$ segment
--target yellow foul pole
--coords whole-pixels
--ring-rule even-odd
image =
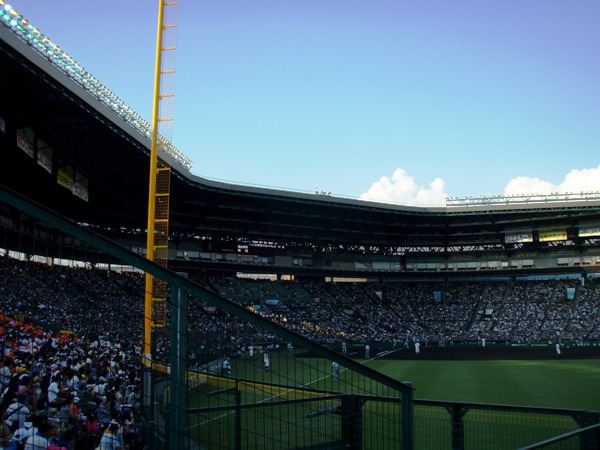
[[[154,81],[152,128],[149,182],[148,209],[147,240],[147,258],[154,261],[154,237],[155,229],[154,225],[156,197],[157,161],[159,111],[160,93],[160,87],[162,60],[162,52],[164,5],[163,0],[159,0],[158,24]],[[145,287],[144,338],[144,356],[148,361],[151,360],[151,333],[153,325],[152,311],[153,307],[153,278],[150,274],[146,274]]]

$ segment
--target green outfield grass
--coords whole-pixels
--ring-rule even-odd
[[[415,390],[415,398],[419,399],[468,402],[526,406],[592,410],[600,412],[600,359],[565,360],[512,360],[452,361],[374,360],[365,362],[371,367],[399,381],[411,381]]]
[[[342,368],[339,383],[333,380],[330,361],[318,358],[295,358],[291,352],[273,352],[269,371],[264,371],[260,360],[234,360],[231,375],[204,378],[190,397],[190,406],[201,408],[232,405],[235,401],[229,393],[207,396],[208,392],[224,392],[234,387],[239,388],[241,404],[253,404],[257,407],[245,407],[239,417],[245,448],[263,449],[277,441],[285,448],[303,448],[339,438],[340,416],[327,414],[308,420],[310,414],[337,404],[335,399],[330,399],[322,391],[356,392],[356,375]],[[414,399],[439,401],[600,411],[600,359],[530,360],[400,360],[375,358],[362,363],[399,381],[410,381],[415,389]],[[553,415],[538,411],[515,411],[474,407],[465,416],[465,449],[512,449],[577,429],[579,425],[568,415]],[[233,448],[237,416],[229,410],[216,408],[216,410],[191,415],[189,425],[190,436],[207,448]],[[421,449],[447,448],[450,442],[451,414],[440,404],[415,404],[415,439]],[[387,442],[382,436],[400,436],[399,404],[371,401],[363,406],[365,440],[374,449],[387,449]],[[292,401],[288,404],[268,406],[273,401]],[[308,403],[293,403],[299,399],[311,399]],[[321,393],[303,392],[317,388]],[[299,389],[281,387],[277,385],[295,386]],[[577,441],[573,440],[571,448],[577,448]]]
[[[401,382],[410,381],[415,389],[414,399],[556,408],[577,409],[600,411],[600,359],[467,360],[403,360],[375,358],[362,363]],[[232,378],[253,379],[263,382],[292,385],[291,379],[302,380],[305,388],[314,389],[349,391],[345,386],[345,368],[341,369],[340,384],[334,383],[330,373],[330,362],[319,358],[302,358],[303,364],[289,366],[287,352],[273,354],[271,372],[263,372],[260,361],[256,360],[252,363],[242,360],[234,361]],[[316,367],[320,375],[313,375]]]

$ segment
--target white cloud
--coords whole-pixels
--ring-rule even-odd
[[[504,189],[504,194],[508,195],[527,194],[539,193],[540,194],[547,194],[559,191],[558,187],[549,182],[536,178],[520,176],[511,180]]]
[[[572,192],[574,193],[600,191],[600,165],[599,167],[588,169],[573,169],[568,173],[560,184],[556,185],[550,182],[535,178],[521,176],[510,181],[504,189],[504,194],[510,195],[521,194],[536,194],[565,193]]]
[[[367,192],[360,195],[359,199],[369,201],[404,205],[427,206],[445,206],[447,197],[444,179],[436,178],[426,186],[417,186],[413,177],[408,174],[404,169],[399,168],[394,171],[391,178],[384,176],[374,183]],[[508,195],[532,194],[568,193],[591,192],[600,191],[600,166],[589,169],[573,169],[567,174],[562,182],[557,185],[539,178],[522,176],[516,177],[509,182],[504,189],[503,194]]]
[[[384,176],[374,183],[368,191],[360,196],[359,199],[369,201],[408,205],[433,206],[445,206],[447,194],[444,191],[444,181],[440,178],[434,179],[427,187],[417,186],[413,178],[402,168],[398,168],[394,172],[391,178]]]

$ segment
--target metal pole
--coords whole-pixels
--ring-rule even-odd
[[[413,390],[407,390],[402,393],[401,410],[402,415],[401,419],[402,423],[402,450],[414,450],[415,446],[414,437],[414,407]],[[404,381],[404,385],[412,386],[412,382]]]
[[[186,450],[187,446],[186,425],[187,421],[186,412],[187,407],[186,402],[186,357],[187,353],[186,338],[186,308],[187,304],[186,293],[181,288],[177,288],[171,298],[171,347],[170,376],[171,404],[169,418],[169,444],[170,448]],[[187,277],[187,274],[179,273],[179,275]]]
[[[452,450],[464,450],[465,447],[464,442],[464,417],[467,412],[469,408],[464,406],[459,403],[454,403],[451,407],[447,408],[451,414],[451,422]]]
[[[149,184],[147,238],[147,258],[154,261],[154,232],[156,183],[157,159],[158,122],[159,106],[160,82],[160,72],[162,52],[162,25],[164,13],[164,7],[163,0],[159,0],[157,41],[156,44],[156,52],[153,105],[152,132],[150,161],[149,178]],[[153,326],[152,317],[153,283],[153,276],[146,273],[145,294],[144,335],[144,353],[146,361],[151,360],[151,331]]]
[[[240,383],[238,379],[236,379],[235,396],[235,402],[236,406],[235,415],[235,420],[234,443],[234,448],[237,450],[242,450],[242,426],[241,407],[240,409],[241,401],[241,394]]]

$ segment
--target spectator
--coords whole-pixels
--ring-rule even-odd
[[[119,424],[116,422],[111,422],[107,428],[104,432],[100,441],[99,446],[102,450],[120,450],[124,449],[123,442],[120,440],[118,435],[119,431]]]
[[[7,426],[9,426],[10,431],[13,432],[20,428],[24,427],[25,421],[27,417],[32,413],[26,399],[26,394],[18,394],[15,402],[10,405],[7,409],[5,414],[6,418],[5,422]]]
[[[43,420],[38,428],[38,432],[31,436],[27,438],[26,444],[24,450],[34,450],[47,449],[54,440],[58,433],[58,424],[50,420]]]
[[[9,383],[12,375],[11,368],[12,364],[9,358],[2,357],[0,364],[0,393],[2,393]]]
[[[36,424],[40,422],[40,416],[33,416],[30,421],[26,421],[23,427],[16,430],[13,434],[12,441],[18,449],[23,449],[27,440],[38,432]]]

